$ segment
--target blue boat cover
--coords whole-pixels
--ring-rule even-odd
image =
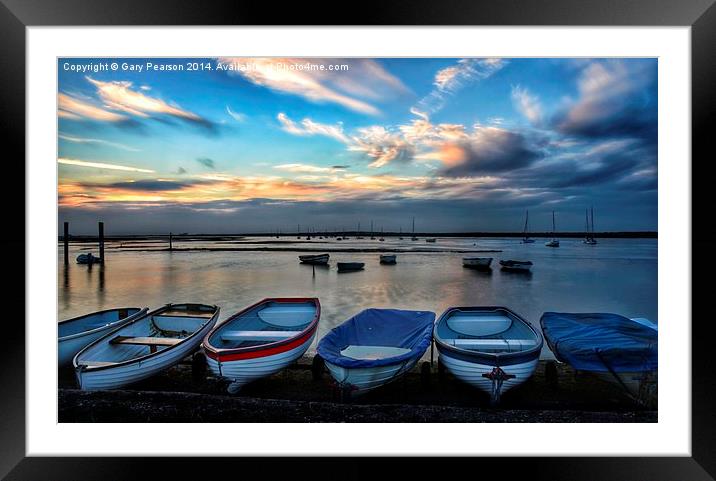
[[[409,359],[418,358],[425,352],[431,341],[435,313],[428,311],[415,311],[391,309],[366,309],[330,331],[319,343],[317,349],[318,353],[324,360],[341,367],[348,368],[375,367],[395,364]],[[397,356],[372,360],[361,360],[342,356],[341,351],[351,345],[358,346],[386,346],[410,349],[410,351]]]
[[[568,363],[577,370],[604,372],[636,372],[656,370],[658,359],[658,334],[656,330],[617,314],[601,313],[567,313],[545,312],[540,320],[544,335],[550,348],[559,361]]]

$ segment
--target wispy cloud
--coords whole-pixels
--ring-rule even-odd
[[[298,124],[292,120],[284,113],[278,113],[277,118],[281,125],[283,130],[294,135],[320,135],[329,137],[344,143],[350,143],[349,137],[344,134],[342,124],[332,125],[316,122],[306,117]]]
[[[513,86],[511,96],[513,104],[518,111],[534,125],[541,125],[543,113],[541,104],[537,95],[532,95],[527,89],[517,85],[518,86]]]
[[[137,152],[141,150],[124,144],[103,140],[102,139],[86,138],[72,136],[60,133],[58,134],[58,138],[65,140],[69,142],[85,144],[98,144],[105,145],[128,151]]]
[[[200,157],[202,158],[197,158],[196,161],[203,166],[211,169],[215,169],[215,163],[213,159],[204,157]]]
[[[496,58],[477,59],[469,58],[460,60],[454,65],[440,70],[435,74],[434,83],[435,88],[430,93],[421,99],[411,111],[417,115],[421,113],[432,114],[442,109],[448,97],[456,93],[468,84],[488,78],[500,70],[507,64],[507,60]]]
[[[124,120],[128,117],[124,115],[109,111],[80,99],[64,93],[58,93],[58,116],[75,120],[88,119],[94,120],[115,122]]]
[[[99,162],[93,162],[73,159],[59,158],[58,163],[60,164],[102,169],[118,170],[125,171],[138,172],[151,173],[156,172],[153,170],[145,169],[115,164],[111,164]]]
[[[272,168],[276,169],[289,172],[300,173],[332,173],[346,169],[346,166],[341,166],[321,167],[307,164],[293,163],[291,164],[287,164],[277,165]]]
[[[329,59],[259,58],[222,57],[217,60],[218,64],[227,69],[228,75],[238,75],[253,83],[276,91],[300,96],[313,102],[337,104],[356,112],[375,116],[380,113],[379,109],[367,100],[376,101],[388,96],[405,93],[407,89],[398,78],[389,73],[378,63],[369,59]],[[331,70],[337,66],[346,65],[348,70]]]
[[[243,122],[247,119],[245,114],[234,112],[227,104],[226,108],[227,114],[232,118],[238,122]]]

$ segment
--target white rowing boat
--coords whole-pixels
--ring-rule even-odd
[[[463,266],[466,267],[478,269],[489,269],[493,260],[493,257],[463,257]]]
[[[152,376],[176,364],[194,352],[199,346],[203,338],[215,324],[219,314],[219,307],[200,304],[169,304],[163,307],[142,315],[121,327],[109,333],[85,347],[72,359],[80,389],[88,390],[116,389]]]

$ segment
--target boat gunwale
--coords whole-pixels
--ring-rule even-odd
[[[439,317],[435,323],[433,331],[433,338],[439,351],[445,350],[448,355],[465,361],[472,362],[480,360],[484,360],[486,364],[501,366],[516,364],[539,357],[544,344],[544,339],[540,332],[521,316],[509,308],[502,306],[454,306],[449,308]],[[487,312],[506,311],[512,319],[512,321],[518,320],[527,326],[535,335],[538,341],[535,346],[528,349],[512,352],[496,353],[492,353],[462,348],[447,344],[438,334],[438,328],[441,322],[446,322],[452,313],[459,310],[468,311]],[[475,336],[478,338],[482,336]]]
[[[220,312],[220,308],[216,305],[189,303],[169,303],[123,325],[115,329],[91,343],[77,353],[72,360],[73,368],[82,372],[95,372],[122,367],[137,363],[140,363],[150,358],[157,357],[171,350],[183,345],[187,341],[197,336],[206,325],[216,321]],[[164,349],[138,357],[104,366],[94,366],[78,365],[77,360],[81,354],[92,347],[102,342],[107,338],[120,330],[146,318],[168,310],[172,307],[181,305],[186,306],[200,306],[213,308],[214,312],[199,329],[179,342]]]
[[[293,342],[308,335],[313,335],[313,331],[316,330],[320,319],[321,308],[319,299],[314,297],[306,297],[288,298],[283,297],[279,298],[265,298],[245,308],[234,314],[210,330],[203,339],[201,345],[207,356],[218,362],[230,362],[234,359],[222,361],[221,357],[228,356],[277,348]],[[229,323],[242,316],[253,309],[270,302],[297,303],[307,303],[311,302],[316,306],[316,311],[312,320],[307,327],[300,331],[296,331],[296,335],[289,338],[257,345],[251,346],[228,348],[220,348],[215,346],[210,343],[209,338]]]
[[[83,331],[65,336],[59,337],[58,335],[58,342],[61,342],[74,339],[83,336],[93,334],[102,330],[111,329],[121,327],[137,318],[148,311],[147,307],[142,308],[134,307],[123,307],[119,308],[115,308],[102,310],[64,320],[57,323],[59,332],[59,326],[67,323],[76,321],[86,317],[113,311],[118,311],[124,309],[138,309],[138,311],[133,314],[117,320],[108,324],[89,330]]]

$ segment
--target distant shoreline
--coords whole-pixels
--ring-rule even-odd
[[[370,235],[394,238],[403,236],[407,240],[414,235],[422,240],[427,237],[473,238],[477,237],[494,238],[498,237],[519,238],[525,237],[522,232],[476,232],[454,233],[430,232],[402,233],[394,232],[373,233],[350,231],[338,233],[310,233],[311,237],[317,239],[322,236],[345,236],[353,239],[359,235],[370,241]],[[276,233],[217,234],[180,234],[172,233],[174,240],[187,242],[196,241],[226,241],[249,237],[263,237],[276,238]],[[658,238],[658,232],[654,231],[618,232],[597,232],[592,235],[596,238],[643,238],[654,239]],[[163,234],[143,234],[105,235],[105,241],[120,241],[165,240],[169,237],[169,233]],[[537,238],[585,238],[585,232],[531,232],[528,237]],[[97,235],[70,235],[68,239],[78,242],[86,241],[93,242],[97,240]],[[310,234],[304,233],[295,233],[279,234],[279,240],[289,238],[296,241],[299,236],[303,238]],[[57,241],[63,241],[64,237],[60,234]]]

